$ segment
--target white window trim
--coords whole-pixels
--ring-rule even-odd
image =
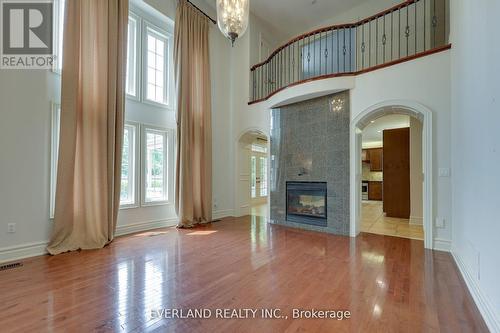
[[[49,209],[49,218],[54,220],[55,212],[55,204],[57,177],[58,153],[59,148],[58,144],[60,135],[60,122],[61,116],[60,111],[61,104],[53,102],[51,104],[51,131],[50,166],[50,191],[49,196],[50,200]]]
[[[137,101],[141,101],[142,92],[141,90],[142,86],[141,81],[142,83],[142,76],[141,74],[143,66],[142,63],[142,44],[143,40],[142,35],[142,29],[143,21],[142,17],[137,14],[133,11],[129,9],[129,17],[132,17],[136,22],[136,60],[135,58],[136,63],[135,70],[136,80],[135,84],[136,94],[135,96],[130,94],[126,93],[126,97],[131,100]],[[127,50],[128,52],[128,45]]]
[[[172,131],[168,129],[151,125],[143,124],[141,126],[141,204],[142,207],[157,206],[171,204],[172,195],[173,171],[173,141]],[[146,146],[147,142],[146,137],[146,133],[148,130],[160,133],[164,135],[164,142],[166,143],[164,147],[164,156],[167,156],[164,160],[164,174],[165,178],[164,185],[164,190],[166,194],[166,200],[150,202],[146,201],[146,156],[147,150]]]
[[[174,106],[172,102],[173,98],[173,81],[172,74],[173,70],[172,55],[173,50],[172,43],[173,38],[172,34],[143,19],[142,22],[142,77],[142,102],[148,104],[166,109],[173,110]],[[165,48],[164,53],[165,57],[164,68],[165,78],[164,91],[164,95],[166,98],[166,103],[161,103],[147,99],[147,76],[148,68],[147,59],[148,53],[147,44],[148,28],[150,29],[161,38],[165,38]]]
[[[141,186],[139,181],[141,170],[140,166],[141,152],[140,138],[141,134],[140,128],[140,124],[135,122],[130,121],[126,121],[124,125],[136,128],[135,129],[135,135],[133,145],[134,149],[133,160],[134,173],[132,181],[133,181],[134,191],[133,195],[134,199],[134,202],[130,204],[120,204],[120,210],[131,209],[140,207],[139,196]]]
[[[63,2],[67,0],[54,0],[53,5],[53,53],[55,56],[55,61],[52,67],[52,72],[56,74],[61,75],[62,69],[62,54],[59,54],[59,41],[63,39],[63,35],[64,27],[63,22],[60,22],[59,17],[59,13],[62,1]]]

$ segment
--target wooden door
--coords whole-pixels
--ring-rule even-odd
[[[409,128],[399,128],[401,129],[383,130],[383,137],[383,205],[384,211],[388,217],[392,217],[409,219],[410,213],[410,169]]]

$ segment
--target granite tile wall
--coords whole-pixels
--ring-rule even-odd
[[[336,94],[317,98],[278,108],[272,110],[271,122],[271,160],[270,195],[271,215],[269,220],[273,223],[343,235],[349,235],[349,193],[350,189],[349,168],[349,135],[350,113],[349,93],[347,91]],[[286,181],[310,181],[327,182],[327,216],[327,227],[320,227],[286,221]]]

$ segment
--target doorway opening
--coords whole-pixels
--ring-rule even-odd
[[[363,210],[363,198],[369,202],[366,191],[370,192],[370,183],[363,182],[363,160],[370,162],[365,169],[370,167],[371,159],[363,155],[368,152],[363,150],[363,131],[379,121],[381,124],[383,116],[394,115],[401,115],[409,117],[407,129],[401,132],[409,132],[410,122],[420,126],[421,139],[412,139],[413,143],[420,143],[421,149],[421,166],[415,166],[410,169],[410,175],[406,172],[405,184],[408,184],[407,178],[417,179],[421,186],[421,194],[413,193],[414,198],[421,197],[421,214],[411,215],[411,187],[409,207],[410,212],[408,215],[408,199],[405,205],[395,204],[396,208],[405,208],[406,212],[404,216],[407,221],[407,225],[421,223],[423,231],[424,247],[428,249],[433,249],[433,194],[432,133],[432,111],[417,102],[406,100],[390,100],[372,106],[359,113],[351,123],[351,183],[351,214],[350,233],[351,237],[355,237],[367,227],[366,218],[363,226],[364,215],[371,214],[384,214],[389,217],[394,214],[393,210],[387,215],[388,206],[384,207],[384,198],[389,199],[390,193],[389,187],[395,186],[399,183],[391,183],[389,173],[391,169],[383,170],[389,164],[395,165],[401,162],[396,158],[402,154],[392,154],[397,160],[391,160],[391,156],[384,156],[383,129],[379,128],[375,132],[382,135],[380,147],[373,143],[369,144],[367,138],[364,148],[383,148],[379,153],[375,152],[374,157],[375,170],[380,169],[381,185],[375,185],[371,190],[379,193],[372,193],[372,197],[382,196],[382,200],[378,205],[367,206]],[[396,139],[391,141],[396,142],[402,140],[395,135]],[[400,134],[407,138],[407,134]],[[377,163],[381,163],[379,169]],[[413,238],[422,238],[414,236]]]
[[[361,175],[362,179],[361,232],[371,233],[420,240],[424,240],[423,219],[422,136],[422,123],[419,119],[403,114],[391,114],[372,119],[362,131]]]
[[[268,174],[269,172],[269,142],[267,136],[259,130],[250,130],[241,136],[238,143],[238,167],[239,171],[238,192],[239,215],[252,215],[267,218],[268,214],[269,184]]]

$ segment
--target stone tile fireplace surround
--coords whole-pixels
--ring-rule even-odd
[[[349,235],[349,193],[350,189],[349,168],[349,131],[350,115],[349,92],[345,91],[337,94],[321,97],[274,109],[271,112],[271,157],[270,198],[271,212],[270,219],[272,223],[305,229],[332,233],[342,235]],[[301,214],[290,214],[290,208],[287,215],[287,186],[294,185],[300,185],[301,182],[312,184],[326,184],[326,221],[320,223],[318,218],[311,221],[306,214],[302,214],[305,218],[301,220]],[[305,193],[302,206],[310,206],[311,197]],[[318,202],[319,198],[314,196],[313,201]]]

